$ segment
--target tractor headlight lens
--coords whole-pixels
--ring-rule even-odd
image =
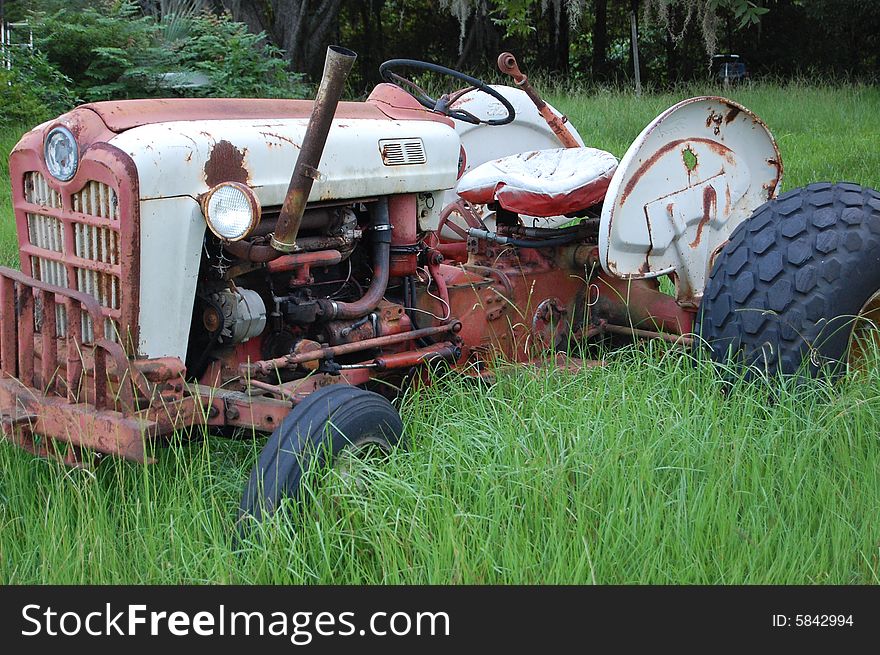
[[[236,182],[224,182],[212,188],[202,199],[203,212],[209,229],[217,236],[228,241],[237,241],[246,237],[255,229],[259,222],[261,213],[260,203],[251,189],[246,185]]]
[[[73,178],[78,166],[78,147],[72,133],[65,127],[59,126],[52,129],[45,138],[44,147],[44,157],[48,171],[52,176],[61,181],[67,181]]]

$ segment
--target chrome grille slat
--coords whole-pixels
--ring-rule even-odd
[[[74,223],[75,253],[78,257],[109,264],[118,265],[119,261],[118,233],[113,228],[89,225],[81,223]]]
[[[419,138],[411,138],[409,139],[383,139],[379,141],[379,147],[383,163],[387,166],[422,164],[426,164],[426,156],[423,141]]]
[[[60,196],[56,190],[50,188],[46,179],[40,173],[34,172],[26,173],[24,180],[25,200],[30,203],[57,209],[61,208]]]
[[[66,269],[63,263],[45,258],[32,256],[31,259],[31,269],[34,278],[46,283],[65,288],[69,288],[67,282],[67,274]],[[58,336],[66,336],[67,332],[66,308],[60,303],[55,306],[56,316],[56,328]],[[39,320],[37,326],[39,332]]]
[[[57,217],[40,212],[27,214],[28,239],[32,245],[59,255],[46,257],[31,257],[32,276],[44,282],[65,288],[73,288],[93,296],[102,307],[117,311],[121,309],[120,283],[117,275],[74,266],[70,280],[64,258],[64,229],[72,229],[74,255],[82,259],[120,267],[120,236],[117,225],[94,225],[67,218],[63,221]],[[79,191],[71,195],[68,209],[84,215],[115,222],[119,220],[119,205],[116,190],[102,182],[91,180]],[[48,180],[38,172],[27,172],[24,177],[24,196],[28,203],[55,210],[62,210],[61,195],[49,185]],[[65,307],[60,303],[56,307],[57,334],[62,337],[67,335],[67,320]],[[88,342],[95,337],[90,316],[85,312],[82,317],[83,340]],[[105,336],[115,342],[118,338],[118,325],[114,319],[105,317]]]
[[[61,253],[63,251],[62,226],[61,221],[54,217],[38,214],[26,213],[27,220],[29,241],[34,245],[40,248]]]

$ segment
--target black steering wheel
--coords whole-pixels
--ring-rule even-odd
[[[454,119],[474,124],[503,125],[512,122],[515,117],[515,111],[512,105],[504,96],[481,80],[442,66],[417,60],[403,59],[393,59],[380,64],[379,71],[381,78],[386,81],[399,86],[411,95],[424,107]],[[444,94],[438,99],[434,99],[415,83],[392,70],[403,67],[424,70],[446,75],[466,83],[471,87],[449,94]],[[463,109],[452,109],[451,105],[463,95],[475,89],[489,95],[500,102],[507,112],[505,117],[497,119],[482,119]]]

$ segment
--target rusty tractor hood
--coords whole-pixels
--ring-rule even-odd
[[[141,200],[187,195],[196,197],[221,181],[237,181],[253,187],[264,207],[282,203],[314,103],[306,100],[232,99],[169,99],[97,103],[80,108],[97,114],[108,129],[116,133],[108,142],[131,156],[138,170]],[[319,167],[320,176],[314,183],[309,198],[311,202],[446,189],[454,186],[457,174],[460,141],[449,121],[419,109],[411,97],[392,85],[380,85],[366,102],[344,102],[339,104]]]
[[[136,166],[141,200],[186,196],[196,198],[218,182],[231,180],[251,185],[264,206],[279,205],[283,199],[312,109],[311,100],[206,98],[111,101],[86,104],[34,129],[24,137],[15,150],[41,152],[44,135],[58,123],[67,126],[76,137],[83,155],[97,143],[108,143],[127,154]],[[319,167],[320,174],[309,196],[310,202],[437,190],[453,188],[457,177],[460,141],[449,119],[425,111],[407,94],[393,85],[380,84],[366,102],[342,102],[338,107]]]
[[[166,122],[134,127],[113,137],[108,143],[129,154],[138,169],[141,200],[187,195],[196,197],[222,181],[236,181],[252,186],[264,206],[281,204],[308,124],[308,118],[281,119],[234,119]],[[367,118],[338,118],[333,121],[319,167],[320,175],[313,185],[309,198],[310,202],[446,189],[454,186],[458,170],[459,138],[452,128],[434,121],[401,121]]]

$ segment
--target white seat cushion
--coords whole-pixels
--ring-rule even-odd
[[[602,200],[618,163],[613,154],[593,148],[581,147],[531,151],[486,162],[463,175],[459,180],[456,191],[463,199],[476,204],[498,203],[506,210],[520,214],[542,217],[562,215],[578,211],[596,204]]]

